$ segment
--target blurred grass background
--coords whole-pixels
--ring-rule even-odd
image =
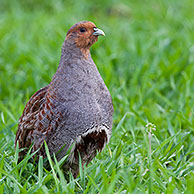
[[[157,0],[123,0],[119,1],[113,0],[76,1],[34,0],[0,0],[0,193],[105,193],[194,193],[193,183],[194,179],[194,158],[193,154],[194,146],[194,65],[194,4],[192,0]],[[75,23],[82,20],[90,20],[106,33],[106,38],[100,37],[98,42],[91,49],[92,56],[113,97],[114,109],[114,124],[112,137],[110,142],[103,152],[99,154],[75,181],[71,176],[68,182],[60,178],[60,182],[56,182],[50,171],[41,171],[41,161],[38,166],[27,162],[23,167],[17,165],[14,147],[14,142],[18,120],[26,103],[34,92],[48,84],[56,70],[60,59],[61,47],[68,29]],[[151,164],[148,159],[149,154],[146,123],[150,122],[156,125],[156,131],[152,131],[152,147]]]

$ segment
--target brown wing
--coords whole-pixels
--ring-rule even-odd
[[[28,102],[25,107],[22,115],[19,121],[18,129],[16,134],[15,145],[16,146],[18,140],[19,146],[19,148],[29,147],[31,144],[33,139],[29,137],[31,136],[30,135],[34,133],[35,130],[41,131],[43,127],[43,125],[41,122],[41,120],[45,112],[45,106],[47,102],[47,98],[46,96],[48,88],[48,86],[46,86],[38,91],[32,96]]]

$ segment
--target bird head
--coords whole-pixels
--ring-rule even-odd
[[[98,40],[98,36],[103,35],[101,36],[105,36],[105,33],[101,30],[98,28],[97,28],[95,24],[89,21],[82,21],[78,23],[77,23],[70,28],[67,33],[66,37],[66,41],[70,41],[74,43],[76,46],[76,47],[80,48],[84,55],[87,55],[91,46]]]

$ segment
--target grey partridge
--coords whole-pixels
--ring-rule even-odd
[[[113,108],[111,96],[91,57],[90,51],[90,47],[98,40],[98,36],[105,35],[103,31],[96,27],[94,23],[87,21],[82,21],[72,26],[67,33],[65,40],[63,44],[60,62],[57,70],[50,83],[45,87],[36,92],[30,99],[26,105],[19,121],[15,142],[15,147],[18,141],[19,148],[29,148],[32,144],[32,152],[34,152],[40,148],[37,154],[46,157],[43,142],[46,141],[51,155],[55,153],[58,160],[59,160],[64,156],[72,144],[73,146],[67,161],[64,165],[64,169],[70,169],[75,177],[78,175],[79,170],[79,154],[81,158],[82,165],[87,164],[96,156],[97,152],[102,150],[110,138],[112,129],[112,122]],[[28,149],[25,149],[20,152],[20,157],[26,154]]]

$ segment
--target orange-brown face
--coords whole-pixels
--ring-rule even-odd
[[[97,28],[95,24],[91,22],[85,21],[81,22],[80,22],[72,26],[67,33],[66,39],[71,39],[73,38],[77,46],[78,47],[82,49],[89,49],[91,45],[95,43],[98,39],[98,36],[101,35],[105,35],[103,31]]]

